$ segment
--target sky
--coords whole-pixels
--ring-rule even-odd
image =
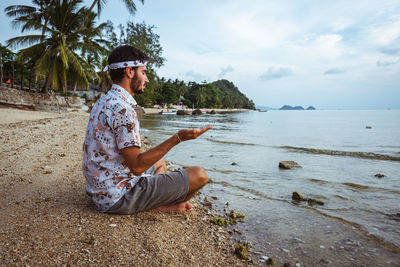
[[[142,22],[156,27],[155,31],[160,37],[160,42],[166,62],[156,73],[162,77],[187,81],[208,82],[224,79],[232,81],[244,94],[258,105],[278,108],[286,104],[294,106],[301,105],[306,108],[311,105],[319,109],[400,109],[400,0],[344,0],[328,1],[306,0],[217,0],[146,0],[144,5],[137,1],[138,10],[135,16],[129,15],[122,0],[108,0],[107,5],[101,14],[99,22],[110,20],[116,25],[129,21]],[[11,27],[11,18],[6,17],[3,11],[6,6],[17,4],[31,4],[30,0],[0,0],[0,9],[3,13],[0,17],[0,41],[3,45],[9,38],[21,35],[20,31]],[[88,7],[92,1],[85,0],[84,2]]]

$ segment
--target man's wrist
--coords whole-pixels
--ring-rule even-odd
[[[175,135],[178,140],[178,144],[183,141],[181,139],[179,136],[179,133],[175,133]]]

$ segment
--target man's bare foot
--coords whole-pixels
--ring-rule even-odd
[[[191,212],[192,210],[192,204],[191,204],[188,202],[181,202],[176,204],[168,206],[161,206],[154,209],[163,212],[167,212],[182,211]]]

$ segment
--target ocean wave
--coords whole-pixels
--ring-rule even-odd
[[[387,155],[379,154],[371,152],[351,152],[347,151],[331,150],[320,149],[308,148],[301,147],[285,146],[278,146],[278,148],[286,149],[300,152],[316,154],[320,154],[336,156],[344,156],[362,158],[378,160],[396,161],[400,161],[400,157],[396,157]]]
[[[226,141],[218,140],[209,138],[205,139],[211,142],[226,144],[240,145],[243,146],[243,145],[246,146],[255,146],[258,144],[248,143],[238,142]]]

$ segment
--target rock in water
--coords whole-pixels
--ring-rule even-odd
[[[370,126],[366,126],[366,129],[372,129],[372,127]]]
[[[374,177],[381,178],[382,178],[386,175],[379,173],[374,175],[376,176]]]
[[[276,265],[275,260],[271,257],[270,256],[266,262],[268,266],[269,265],[275,266]]]
[[[279,168],[286,169],[298,168],[302,168],[297,162],[293,161],[283,161],[279,162]]]
[[[301,194],[297,192],[293,192],[292,195],[292,200],[299,201],[307,201],[307,199]]]
[[[312,206],[313,205],[319,205],[323,206],[324,204],[324,202],[316,199],[309,198],[308,201],[308,205]]]
[[[183,110],[178,110],[176,114],[179,115],[185,115],[185,111]]]
[[[199,109],[197,109],[193,111],[192,114],[193,115],[201,115],[202,113],[203,112]]]
[[[232,210],[229,215],[229,217],[233,218],[231,219],[244,218],[245,216],[246,215],[237,212],[236,210]]]
[[[248,260],[249,258],[246,246],[245,246],[241,244],[237,243],[234,248],[235,250],[235,254],[239,256],[241,259]]]

